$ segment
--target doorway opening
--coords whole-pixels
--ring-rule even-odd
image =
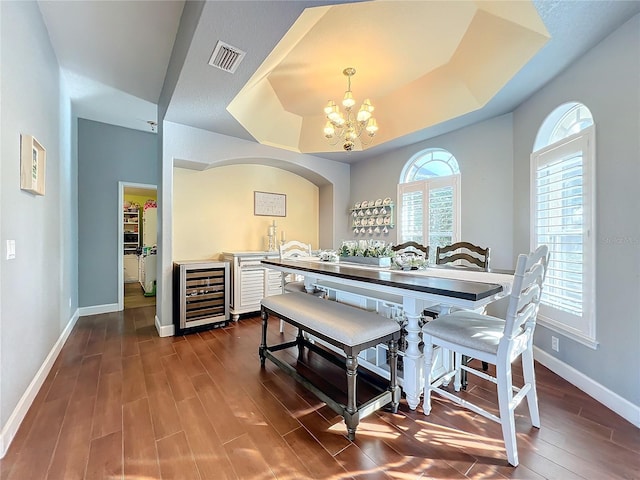
[[[118,300],[119,310],[155,305],[156,301],[157,241],[157,186],[146,184],[119,182],[119,233]]]

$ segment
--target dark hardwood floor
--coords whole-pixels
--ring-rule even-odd
[[[582,479],[640,479],[640,430],[540,365],[536,365],[542,422],[542,429],[532,429],[525,404],[518,407],[517,424],[520,467],[507,466],[499,425],[437,398],[431,416],[425,416],[420,408],[411,412],[403,399],[398,414],[382,411],[362,420],[354,443],[347,440],[342,419],[269,362],[261,369],[257,353],[260,334],[259,317],[246,318],[223,328],[181,337],[159,338],[153,325],[154,307],[141,307],[114,313],[80,318],[0,465],[1,480],[140,479],[289,479],[451,479],[455,478]],[[314,367],[328,388],[340,389],[344,383],[342,372],[316,355],[307,355],[300,363],[300,368]],[[482,403],[492,398],[493,386],[474,380],[465,394]],[[270,323],[271,340],[279,339],[278,322]],[[283,358],[296,362],[294,355],[282,351]]]

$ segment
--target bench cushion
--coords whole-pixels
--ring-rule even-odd
[[[372,312],[368,312],[361,309],[329,300],[325,300],[308,294],[292,292],[263,298],[262,305],[272,311],[290,319],[342,344],[350,346],[355,346],[367,343],[399,331],[400,327],[397,322]]]

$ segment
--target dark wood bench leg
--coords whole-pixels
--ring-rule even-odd
[[[262,332],[261,343],[259,349],[260,362],[262,367],[266,366],[265,365],[266,357],[265,353],[267,348],[267,335],[268,313],[262,307],[261,309],[262,328]]]
[[[356,355],[347,355],[346,362],[347,388],[347,406],[346,410],[349,415],[345,417],[349,440],[354,441],[356,429],[359,422],[359,417],[355,415],[357,411],[356,400],[356,392],[357,370],[358,363]]]
[[[391,409],[393,413],[397,413],[400,397],[400,391],[397,383],[398,343],[393,339],[388,342],[390,369],[390,378],[389,389],[392,393],[392,398]]]
[[[296,336],[296,341],[298,349],[298,356],[301,358],[303,356],[304,350],[304,340],[305,342],[303,331],[302,329],[298,329],[297,338]]]

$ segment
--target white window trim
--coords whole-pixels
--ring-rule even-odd
[[[591,348],[596,349],[598,345],[596,338],[596,319],[595,290],[596,274],[595,270],[596,260],[596,238],[595,229],[596,221],[595,156],[596,149],[595,142],[595,126],[590,126],[577,133],[530,154],[530,243],[532,252],[536,247],[536,173],[539,156],[554,150],[560,151],[565,150],[575,151],[576,142],[580,145],[583,155],[583,194],[587,200],[583,207],[583,212],[586,223],[586,237],[583,244],[586,258],[584,274],[583,291],[583,323],[580,328],[573,328],[555,318],[539,313],[537,322],[548,328]]]

